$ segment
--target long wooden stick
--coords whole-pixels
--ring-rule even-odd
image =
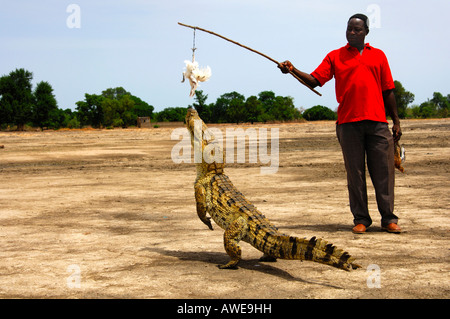
[[[179,25],[208,33],[221,38],[232,43],[251,51],[262,56],[278,65],[278,67],[282,65],[276,60],[258,51],[246,46],[239,43],[223,36],[214,32],[199,27],[187,25],[179,22],[178,23]],[[301,83],[320,96],[322,96],[321,94],[305,82],[294,73],[291,71],[288,72]]]

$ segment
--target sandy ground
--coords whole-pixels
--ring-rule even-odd
[[[219,270],[216,265],[228,261],[222,242],[223,231],[217,226],[211,231],[196,217],[193,184],[195,176],[194,164],[175,164],[171,158],[171,149],[180,141],[170,139],[174,127],[116,130],[71,130],[36,132],[0,132],[0,197],[0,298],[450,298],[449,252],[450,204],[450,119],[442,120],[406,120],[402,122],[403,132],[402,142],[406,149],[406,175],[396,171],[396,211],[404,232],[399,235],[382,232],[370,178],[368,183],[371,214],[374,224],[365,235],[352,235],[352,216],[349,209],[343,160],[332,122],[261,125],[253,127],[279,128],[280,166],[276,174],[263,175],[260,171],[261,164],[229,164],[226,172],[239,190],[285,233],[302,237],[319,236],[348,251],[358,259],[363,269],[347,272],[317,263],[279,260],[275,263],[259,263],[260,252],[243,242],[243,259],[238,270]],[[223,130],[229,126],[217,126]]]

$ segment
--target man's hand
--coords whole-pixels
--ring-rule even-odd
[[[282,73],[286,74],[293,70],[294,68],[291,62],[287,60],[279,64],[278,67],[281,71]]]
[[[311,75],[296,69],[290,61],[287,60],[283,62],[278,64],[278,68],[280,69],[282,73],[291,73],[297,80],[301,79],[302,81],[301,82],[311,88],[315,88],[315,87],[320,85],[318,81]],[[319,92],[314,91],[317,93]]]
[[[401,126],[400,128],[400,123],[398,123],[393,125],[392,130],[393,134],[394,142],[398,142],[400,139],[402,135]]]

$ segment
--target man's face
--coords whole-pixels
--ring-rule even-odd
[[[351,46],[356,47],[363,45],[364,45],[364,40],[366,35],[366,31],[364,21],[355,17],[348,22],[348,24],[346,32],[346,37],[348,42]]]

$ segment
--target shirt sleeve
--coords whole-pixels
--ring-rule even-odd
[[[334,74],[334,65],[330,54],[328,54],[324,59],[320,65],[311,73],[312,76],[317,79],[320,84],[321,87],[327,82],[333,78]]]
[[[389,64],[387,59],[384,53],[383,54],[383,58],[381,66],[381,85],[382,91],[390,90],[395,88],[394,80],[393,79]]]

